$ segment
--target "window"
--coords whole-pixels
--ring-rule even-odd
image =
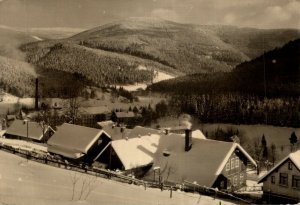
[[[235,159],[233,157],[231,160],[231,169],[234,169],[235,165],[235,163],[234,165]]]
[[[288,186],[288,174],[284,173],[280,173],[280,175],[279,184],[284,186]]]
[[[275,184],[275,176],[271,176],[271,183],[274,184]]]
[[[292,162],[288,162],[288,169],[291,170],[292,170],[293,167]]]
[[[238,168],[239,166],[239,158],[236,158],[235,163],[235,167]]]
[[[292,187],[296,188],[300,188],[300,176],[293,175],[292,178]]]
[[[230,169],[230,163],[229,161],[226,165],[226,171],[229,171]]]
[[[233,181],[233,185],[236,186],[238,181],[237,176],[234,176]]]
[[[96,144],[100,145],[102,143],[102,139],[98,139],[98,143]]]
[[[240,184],[243,184],[244,180],[244,174],[242,172],[240,175]]]

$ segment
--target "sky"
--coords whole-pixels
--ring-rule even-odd
[[[132,17],[152,17],[184,23],[207,25],[215,24],[220,25],[231,25],[241,27],[270,28],[295,28],[300,29],[300,0],[0,0],[0,24],[13,27],[70,27],[89,28]]]

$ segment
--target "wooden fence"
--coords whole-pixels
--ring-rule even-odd
[[[0,150],[1,150],[23,157],[27,159],[52,166],[92,175],[99,177],[110,179],[121,182],[143,186],[146,188],[149,187],[160,188],[161,191],[166,190],[170,191],[170,198],[172,198],[172,191],[175,191],[179,189],[186,192],[191,192],[211,196],[215,198],[222,198],[236,200],[242,203],[250,203],[250,202],[235,196],[231,193],[221,191],[208,187],[203,186],[186,181],[182,185],[170,184],[158,184],[158,182],[146,181],[134,178],[130,176],[126,176],[118,172],[97,167],[92,166],[88,166],[84,164],[78,164],[70,163],[65,160],[59,159],[54,156],[47,153],[40,152],[36,150],[29,150],[17,147],[13,147],[0,143]]]

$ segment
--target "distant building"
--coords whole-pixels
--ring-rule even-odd
[[[127,172],[131,172],[138,176],[144,176],[149,180],[158,180],[159,175],[161,180],[167,183],[182,183],[186,181],[192,182],[196,181],[200,185],[210,187],[216,187],[220,189],[225,189],[238,188],[246,185],[246,169],[249,162],[256,166],[255,162],[247,152],[237,143],[204,139],[200,132],[194,132],[194,138],[191,130],[185,130],[185,134],[177,134],[164,131],[141,127],[137,126],[129,133],[127,138],[118,140],[112,141],[112,159],[114,163],[112,168],[118,168]],[[159,173],[152,173],[159,168]],[[122,167],[115,167],[120,164]]]
[[[259,183],[263,182],[263,187],[264,197],[266,200],[270,199],[276,200],[280,203],[289,203],[290,201],[284,201],[289,199],[292,202],[300,202],[300,150],[295,152],[290,154],[278,163],[259,180]],[[274,203],[274,201],[270,201],[270,203]]]
[[[109,135],[103,130],[81,126],[72,124],[65,123],[60,126],[55,134],[49,139],[48,143],[48,152],[59,155],[70,160],[76,162],[82,162],[86,163],[91,164],[98,159],[101,154],[107,149],[110,144],[111,139]],[[106,163],[107,161],[109,157],[106,157]]]
[[[116,122],[118,124],[122,124],[132,126],[130,125],[134,125],[137,119],[141,118],[141,115],[139,114],[135,114],[134,112],[130,111],[126,112],[113,112],[111,117],[112,121]]]
[[[43,128],[39,123],[32,121],[14,120],[10,126],[9,126],[4,135],[7,138],[12,139],[16,139],[27,140],[37,142],[47,142],[47,140],[51,137],[54,132],[54,130],[49,126],[45,126],[43,131]]]
[[[79,110],[80,116],[81,116],[80,120],[80,124],[84,126],[93,127],[97,127],[97,122],[102,121],[104,121],[111,118],[111,112],[108,108],[107,106],[98,106],[96,107],[81,107]]]

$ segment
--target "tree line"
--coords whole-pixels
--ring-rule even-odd
[[[170,99],[168,103],[172,111],[177,113],[186,112],[198,118],[201,122],[208,123],[221,123],[248,124],[266,124],[280,126],[299,127],[300,123],[300,98],[275,98],[271,99],[263,98],[263,99],[256,96],[244,96],[237,94],[217,94],[211,95],[208,94],[204,95],[173,95]]]

